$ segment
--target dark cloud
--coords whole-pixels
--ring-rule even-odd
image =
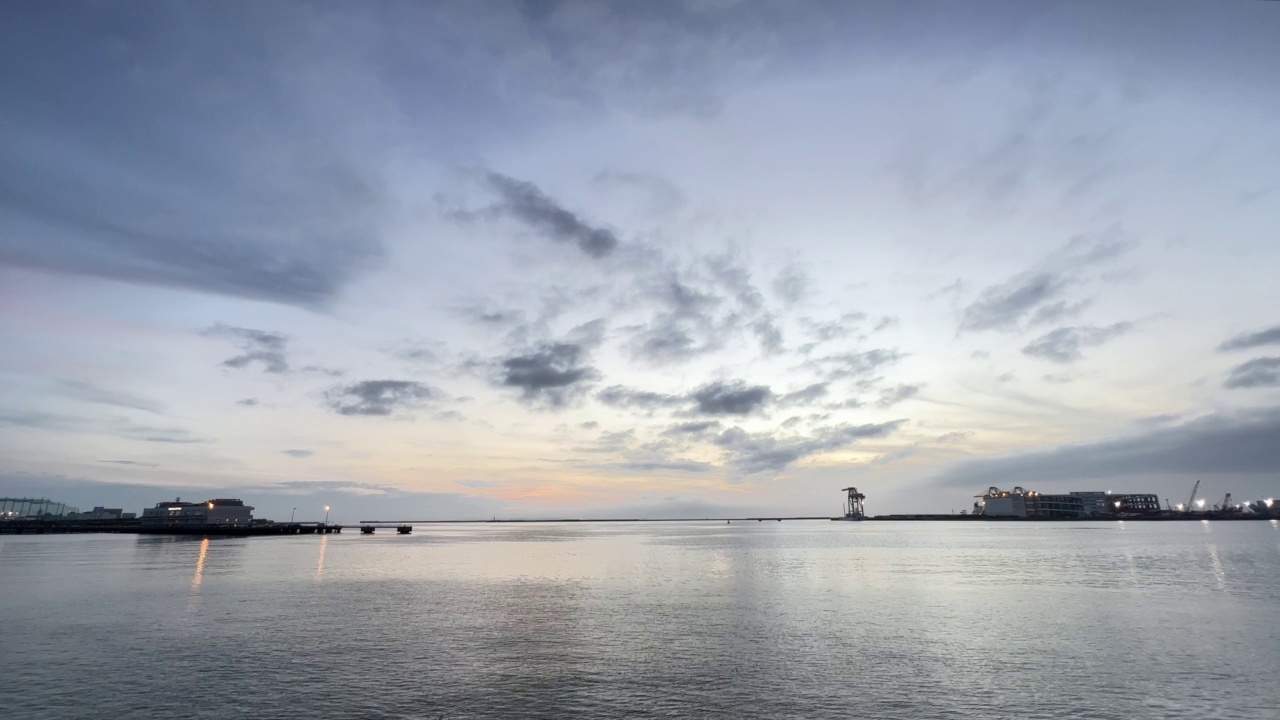
[[[243,406],[250,406],[250,407],[259,405],[260,401],[256,398],[246,398],[238,401],[237,400],[235,404]]]
[[[342,415],[387,416],[399,409],[417,407],[428,401],[440,397],[439,391],[421,383],[402,380],[372,380],[331,388],[326,394],[326,400],[330,408]]]
[[[284,454],[296,458],[305,458],[310,457],[315,454],[313,451],[302,449],[290,449],[281,451]]]
[[[613,231],[603,227],[594,227],[586,223],[545,194],[531,182],[517,180],[495,172],[489,172],[486,176],[489,185],[501,195],[503,201],[489,210],[514,218],[555,242],[576,244],[589,257],[598,258],[610,255],[619,243]]]
[[[1241,334],[1231,338],[1221,344],[1217,350],[1221,351],[1230,351],[1248,349],[1269,345],[1280,345],[1280,325],[1251,333]]]
[[[773,399],[773,394],[768,386],[758,385],[750,386],[740,380],[728,383],[717,381],[704,386],[694,391],[691,396],[697,411],[704,414],[721,415],[747,415],[761,409]]]
[[[960,329],[975,331],[1013,328],[1037,306],[1059,295],[1066,286],[1065,280],[1055,273],[1041,272],[1016,277],[1003,284],[986,288],[977,299],[963,310]]]
[[[894,387],[883,389],[880,393],[877,405],[882,408],[888,408],[918,395],[921,388],[919,385],[900,384]]]
[[[1261,357],[1243,363],[1231,369],[1224,386],[1231,389],[1265,387],[1280,387],[1280,357]]]
[[[288,343],[288,337],[280,333],[218,324],[201,332],[208,337],[226,338],[240,346],[242,353],[223,361],[222,366],[239,369],[247,367],[255,363],[260,364],[264,372],[276,374],[288,373],[290,369],[285,353]]]
[[[579,395],[588,385],[601,376],[596,369],[585,364],[587,351],[582,344],[563,342],[546,344],[533,348],[521,354],[510,356],[500,361],[500,384],[507,387],[518,388],[524,401],[541,402],[552,407],[563,406]]]
[[[935,479],[940,484],[978,489],[1008,483],[1008,478],[1034,478],[1040,481],[1092,481],[1135,476],[1260,474],[1275,477],[1280,471],[1280,407],[1231,415],[1215,414],[1178,425],[1160,427],[1133,436],[1093,443],[1061,446],[1041,451],[965,462],[949,468]]]
[[[744,475],[751,475],[780,472],[799,460],[814,455],[840,449],[861,439],[885,437],[892,433],[905,421],[897,420],[891,422],[856,426],[844,425],[819,429],[809,437],[776,437],[765,433],[751,434],[738,427],[727,429],[713,441],[724,450],[731,465]]]
[[[1132,324],[1127,322],[1119,322],[1108,326],[1100,327],[1088,326],[1059,328],[1034,340],[1022,349],[1023,354],[1059,363],[1071,363],[1083,359],[1082,349],[1097,346],[1126,333],[1132,329]]]

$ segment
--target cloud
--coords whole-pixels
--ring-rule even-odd
[[[1028,315],[1035,311],[1030,320],[1031,325],[1058,322],[1077,315],[1091,304],[1092,299],[1071,303],[1066,300],[1057,300],[1069,286],[1084,281],[1092,267],[1114,260],[1133,247],[1133,243],[1121,237],[1119,228],[1113,228],[1100,235],[1078,235],[1031,270],[1018,274],[1001,284],[985,288],[976,299],[962,310],[960,331],[1017,330]]]
[[[1268,345],[1280,345],[1280,325],[1256,332],[1241,334],[1229,339],[1221,344],[1218,349],[1222,352],[1255,348]]]
[[[522,399],[533,402],[542,402],[552,407],[560,407],[571,401],[589,384],[600,377],[600,373],[594,368],[584,364],[587,352],[583,345],[575,343],[559,342],[544,344],[517,355],[510,356],[500,361],[500,385],[520,389]]]
[[[251,407],[254,406],[258,406],[261,402],[256,398],[247,398],[236,401],[235,405],[247,406]]]
[[[710,463],[687,460],[664,460],[642,461],[638,460],[615,463],[612,467],[627,471],[647,473],[669,471],[689,473],[703,473],[715,469],[715,465]]]
[[[421,383],[402,380],[372,380],[331,388],[326,394],[326,400],[330,408],[343,415],[386,416],[392,414],[396,409],[418,407],[427,401],[439,397],[439,391]]]
[[[895,387],[881,390],[879,399],[876,404],[882,408],[888,408],[906,400],[916,396],[919,392],[921,386],[917,385],[900,384]]]
[[[808,405],[829,396],[829,383],[821,382],[811,384],[799,390],[784,395],[778,399],[779,405],[787,407]]]
[[[691,398],[696,404],[697,411],[704,414],[719,415],[746,415],[760,409],[773,399],[773,394],[768,386],[759,385],[749,386],[744,381],[736,381],[729,383],[717,381],[701,387],[692,393]]]
[[[99,463],[111,464],[150,468],[156,468],[160,466],[158,464],[141,462],[130,460],[98,460]]]
[[[655,408],[677,406],[685,403],[687,398],[668,394],[630,389],[620,385],[614,385],[597,392],[596,399],[609,407],[624,408],[657,409]]]
[[[744,475],[751,475],[780,472],[799,460],[814,455],[839,449],[862,439],[886,437],[906,421],[897,420],[890,422],[856,426],[844,425],[820,429],[810,437],[777,437],[763,433],[751,434],[739,427],[730,428],[715,438],[714,443],[723,448],[731,465]]]
[[[720,421],[714,420],[708,420],[704,421],[696,421],[677,424],[664,429],[661,434],[664,436],[674,437],[693,436],[704,436],[711,431],[718,430],[721,426]]]
[[[1224,387],[1231,389],[1265,387],[1280,387],[1280,357],[1261,357],[1243,363],[1231,369],[1227,379],[1224,383]]]
[[[1046,450],[965,462],[949,468],[934,479],[939,485],[976,488],[1007,484],[1009,478],[1034,478],[1042,482],[1103,480],[1133,476],[1257,474],[1280,475],[1280,407],[1234,414],[1215,414],[1177,425],[1159,427],[1133,436],[1099,442],[1059,446]]]
[[[839,353],[811,359],[800,367],[813,370],[829,381],[870,378],[879,368],[897,363],[904,355],[895,349],[885,349],[881,348],[858,352]]]
[[[1083,359],[1082,349],[1097,346],[1126,333],[1132,329],[1132,324],[1127,322],[1120,322],[1102,327],[1087,326],[1058,328],[1034,340],[1022,349],[1023,354],[1053,362],[1067,364]]]
[[[585,254],[594,258],[601,258],[613,252],[618,244],[617,236],[608,228],[591,226],[553,200],[531,182],[517,180],[495,172],[486,173],[487,183],[502,196],[502,202],[490,208],[490,212],[497,212],[513,218],[556,242],[575,244]]]
[[[500,483],[492,481],[473,479],[456,480],[456,484],[475,489],[492,489],[501,487]]]
[[[305,458],[310,457],[315,454],[313,451],[302,449],[290,449],[281,451],[284,454],[296,458]]]
[[[160,403],[117,390],[109,390],[84,382],[68,380],[58,381],[58,389],[66,396],[87,402],[141,410],[157,414],[163,413],[163,407]]]
[[[211,146],[208,152],[173,146],[173,131],[159,128],[149,137],[141,137],[149,123],[186,124],[198,133],[201,123],[183,115],[200,111],[191,107],[175,108],[189,93],[166,93],[165,112],[128,123],[101,122],[78,134],[73,123],[33,123],[33,128],[8,128],[11,141],[0,154],[0,211],[0,264],[315,308],[327,306],[346,285],[382,258],[383,248],[375,223],[382,202],[380,192],[362,172],[337,157],[325,158],[282,135],[263,141],[274,145],[257,159],[252,155],[263,148]],[[154,74],[139,66],[128,79],[110,80],[124,108]],[[215,136],[206,125],[201,137]],[[56,154],[39,148],[60,147]],[[81,79],[77,91],[89,84]]]
[[[805,300],[810,293],[812,281],[804,272],[795,267],[786,267],[776,276],[771,285],[774,294],[788,306],[796,305]]]
[[[211,439],[197,436],[182,428],[140,425],[126,417],[91,418],[31,411],[14,413],[0,412],[0,426],[22,427],[64,432],[98,433],[136,441],[171,443],[209,443]]]
[[[1058,323],[1077,316],[1092,304],[1092,300],[1085,300],[1074,303],[1069,303],[1065,301],[1060,301],[1039,307],[1029,321],[1030,326],[1034,326]]]
[[[1010,328],[1015,326],[1036,306],[1059,295],[1066,286],[1065,280],[1055,273],[1042,272],[1020,275],[1003,284],[986,288],[977,299],[963,310],[960,329],[975,331]]]
[[[285,353],[289,338],[281,333],[218,324],[205,329],[201,334],[205,336],[230,339],[241,347],[242,354],[224,360],[222,366],[239,369],[258,363],[266,373],[279,374],[287,373],[290,369]]]

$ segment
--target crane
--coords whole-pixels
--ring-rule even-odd
[[[1221,511],[1227,511],[1231,509],[1231,503],[1232,495],[1228,492],[1225,496],[1220,508]]]
[[[1197,480],[1194,485],[1189,499],[1186,506],[1188,512],[1191,512],[1193,508],[1196,495],[1201,481]]]

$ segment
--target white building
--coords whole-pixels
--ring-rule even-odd
[[[141,524],[145,527],[181,527],[215,525],[220,526],[247,526],[251,524],[253,507],[245,505],[240,499],[213,499],[200,503],[183,502],[179,498],[174,501],[158,503],[155,507],[144,510]]]

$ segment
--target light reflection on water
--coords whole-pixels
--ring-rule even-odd
[[[474,525],[418,526],[412,535],[350,535],[204,540],[119,536],[0,536],[0,708],[17,718],[317,717],[334,718],[820,718],[1275,718],[1280,660],[1280,548],[1274,523],[1029,525],[793,522],[765,523]]]

